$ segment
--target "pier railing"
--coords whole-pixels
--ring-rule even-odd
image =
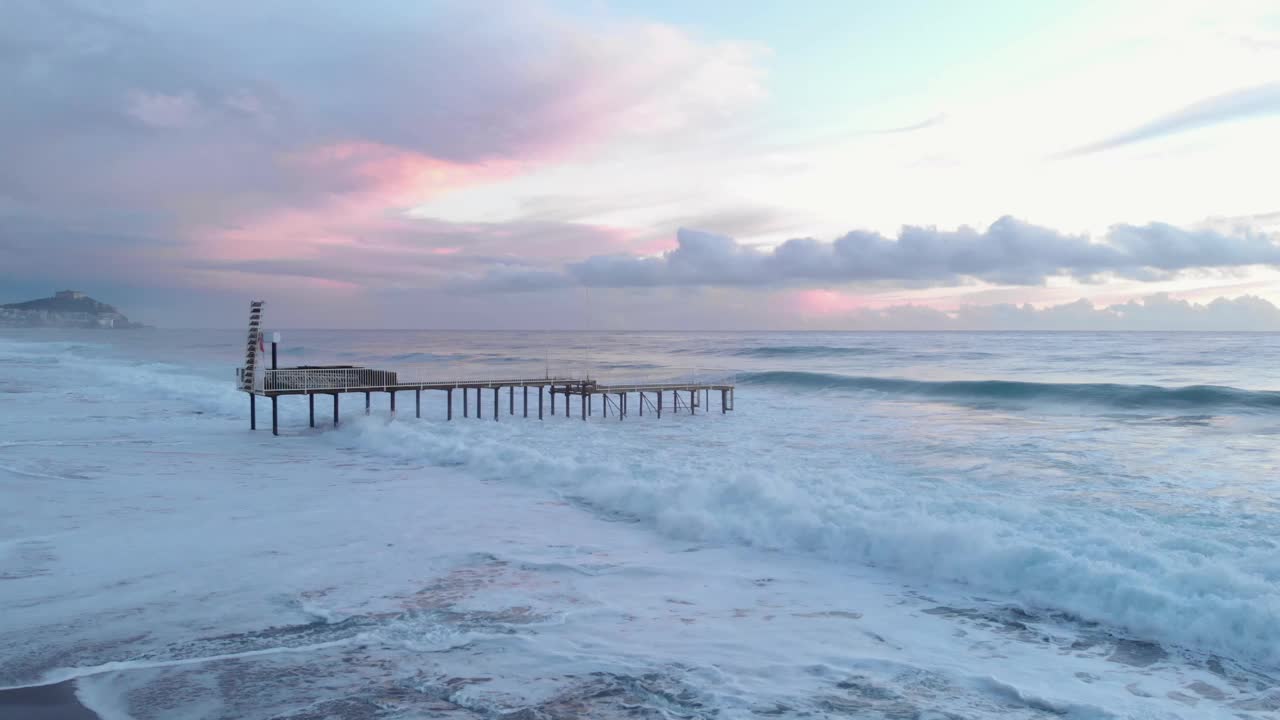
[[[358,388],[394,386],[398,384],[398,372],[365,368],[309,368],[302,367],[263,371],[262,388],[269,391]]]

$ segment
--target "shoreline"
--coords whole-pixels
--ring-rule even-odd
[[[52,684],[0,690],[0,720],[102,720],[99,716],[84,705],[76,695],[76,680],[72,679]]]

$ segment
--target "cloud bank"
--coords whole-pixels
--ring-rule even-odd
[[[238,265],[277,269],[295,261],[294,275],[338,270],[328,281],[346,280],[332,259],[395,245],[425,252],[452,244],[438,223],[413,222],[404,210],[444,193],[515,176],[610,142],[655,143],[711,132],[764,96],[758,49],[741,43],[704,41],[668,25],[628,20],[586,23],[533,3],[507,2],[501,12],[469,2],[310,2],[228,3],[207,1],[102,3],[85,0],[15,0],[5,3],[0,35],[0,277],[30,278],[70,258],[109,258],[95,269],[117,282],[146,284],[159,274],[193,283],[222,283]],[[490,246],[527,229],[487,226]],[[480,236],[479,224],[455,229],[459,240]],[[524,249],[512,241],[497,254],[514,255]]]
[[[497,269],[471,283],[476,288],[521,291],[576,285],[591,287],[728,286],[778,287],[860,283],[888,283],[911,287],[957,286],[977,282],[1022,286],[1043,285],[1050,277],[1067,277],[1087,283],[1113,276],[1141,281],[1165,280],[1182,271],[1280,265],[1280,245],[1273,236],[1245,230],[1230,235],[1211,230],[1188,230],[1160,223],[1114,226],[1098,243],[1004,216],[982,231],[964,227],[954,230],[906,226],[896,238],[855,230],[829,243],[809,238],[791,239],[771,249],[753,248],[726,237],[684,228],[677,233],[678,247],[657,257],[602,255],[565,265],[562,271]]]
[[[1220,297],[1203,304],[1175,298],[1162,293],[1127,302],[1099,307],[1085,299],[1044,308],[1013,304],[967,305],[949,312],[918,305],[899,305],[886,308],[859,310],[828,321],[843,329],[885,330],[1068,331],[1280,331],[1280,308],[1262,298],[1247,295],[1232,299]]]

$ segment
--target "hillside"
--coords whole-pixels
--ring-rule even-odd
[[[73,327],[123,329],[143,327],[139,324],[134,323],[112,306],[89,297],[79,291],[58,291],[51,297],[0,305],[0,327]]]

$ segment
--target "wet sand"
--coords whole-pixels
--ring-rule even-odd
[[[57,684],[0,691],[0,720],[100,720],[97,715],[82,705],[76,697],[74,681],[68,680]]]

